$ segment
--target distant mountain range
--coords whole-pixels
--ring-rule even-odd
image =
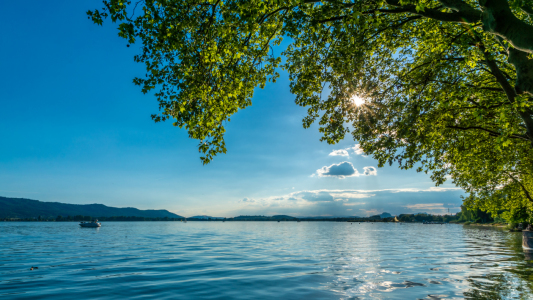
[[[22,219],[29,218],[55,218],[59,216],[65,217],[69,216],[73,217],[78,216],[89,216],[94,218],[103,217],[131,217],[154,218],[170,218],[183,219],[184,217],[170,212],[166,210],[140,210],[132,207],[122,208],[111,207],[101,204],[70,204],[54,202],[44,202],[35,200],[20,198],[9,198],[0,196],[0,218],[18,218]],[[228,220],[243,221],[293,220],[301,219],[314,220],[337,219],[358,219],[361,217],[355,216],[318,216],[296,217],[285,215],[263,216],[258,215],[246,216],[241,215],[233,218],[228,218]],[[222,217],[215,217],[203,215],[186,218],[190,220],[206,221],[227,219]],[[376,215],[369,218],[388,218],[392,215],[385,212],[380,215]]]
[[[200,215],[202,216],[195,216],[187,218],[189,219],[199,219],[206,220],[213,219],[211,220],[216,219],[224,219],[224,217],[215,217],[204,215]]]
[[[132,217],[159,218],[183,218],[183,217],[165,210],[140,210],[136,208],[121,208],[111,207],[101,204],[87,204],[83,205],[73,204],[69,204],[54,202],[45,202],[21,198],[8,198],[0,196],[0,218],[34,218],[40,217],[74,216],[78,215],[96,217],[111,217],[115,216]]]
[[[327,219],[344,218],[351,218],[353,219],[362,218],[358,216],[307,216],[305,217],[300,217],[298,218],[305,219]]]
[[[256,221],[277,220],[295,220],[298,218],[286,215],[263,216],[259,215],[242,215],[232,218],[233,220],[244,221]]]

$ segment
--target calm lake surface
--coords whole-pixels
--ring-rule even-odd
[[[521,234],[474,226],[377,223],[293,222],[103,222],[101,229],[81,228],[74,222],[55,223],[1,222],[0,227],[0,298],[15,299],[236,299],[533,299],[533,258],[525,255],[521,248]],[[37,270],[30,271],[31,266],[38,266]]]

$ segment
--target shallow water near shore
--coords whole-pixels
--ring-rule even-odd
[[[74,222],[1,222],[0,227],[0,298],[15,299],[289,299],[533,299],[533,265],[521,248],[521,234],[477,226],[378,223],[315,222],[104,222],[101,228],[81,228]],[[31,271],[32,265],[39,268]]]

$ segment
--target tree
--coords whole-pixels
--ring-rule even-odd
[[[401,222],[410,222],[414,221],[414,215],[409,215],[405,214],[401,216],[400,219]]]
[[[323,142],[336,143],[350,133],[364,151],[378,160],[380,166],[397,162],[402,169],[415,168],[430,174],[438,186],[448,178],[470,194],[467,203],[473,207],[485,207],[502,194],[511,195],[505,200],[532,203],[533,87],[533,0],[335,0],[244,1],[240,0],[150,0],[140,1],[106,0],[104,9],[87,12],[88,16],[99,25],[108,17],[119,26],[119,35],[132,43],[141,42],[141,52],[133,58],[146,66],[146,76],[132,80],[146,93],[154,89],[161,113],[151,116],[156,122],[174,119],[174,126],[187,129],[190,137],[198,139],[203,163],[209,163],[217,153],[225,153],[224,125],[234,113],[251,105],[254,89],[278,78],[277,69],[281,67],[289,72],[291,92],[295,94],[297,104],[308,108],[308,115],[302,120],[305,129],[318,120]],[[285,38],[292,43],[282,52],[285,62],[273,50]]]

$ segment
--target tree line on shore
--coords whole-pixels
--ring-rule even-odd
[[[421,214],[401,214],[398,218],[400,222],[429,222],[450,223],[454,223],[458,222],[458,216],[456,215],[441,215]]]
[[[458,221],[458,216],[454,215],[447,215],[443,216],[439,215],[421,214],[402,214],[399,219],[394,217],[384,218],[380,218],[375,216],[369,217],[326,217],[322,218],[318,217],[309,217],[299,218],[293,217],[277,218],[262,216],[242,216],[231,218],[207,218],[203,219],[195,218],[170,218],[166,217],[160,218],[137,217],[133,216],[96,217],[79,215],[75,216],[68,216],[44,217],[42,216],[30,218],[6,218],[0,219],[2,221],[44,222],[89,222],[95,220],[107,222],[112,221],[181,221],[185,220],[190,221],[273,221],[325,221],[344,222],[348,221],[361,222],[397,222],[398,220],[402,222],[443,222],[445,223]]]
[[[461,211],[453,215],[435,215],[422,213],[414,214],[401,214],[397,217],[383,218],[379,218],[379,216],[363,217],[312,218],[308,217],[299,218],[287,216],[280,218],[261,216],[241,216],[233,218],[207,218],[203,219],[195,218],[175,218],[163,217],[151,218],[147,217],[125,216],[99,217],[77,215],[75,216],[63,216],[59,215],[55,217],[49,216],[43,216],[28,218],[1,218],[0,221],[23,221],[30,222],[34,221],[49,222],[88,222],[97,219],[104,222],[113,221],[181,221],[185,220],[192,221],[334,221],[381,222],[393,222],[397,221],[404,222],[431,222],[454,223],[462,223],[466,222],[477,223],[529,223],[529,215],[526,210],[504,211],[495,216],[488,212],[478,209],[469,209],[465,206],[461,206]]]

